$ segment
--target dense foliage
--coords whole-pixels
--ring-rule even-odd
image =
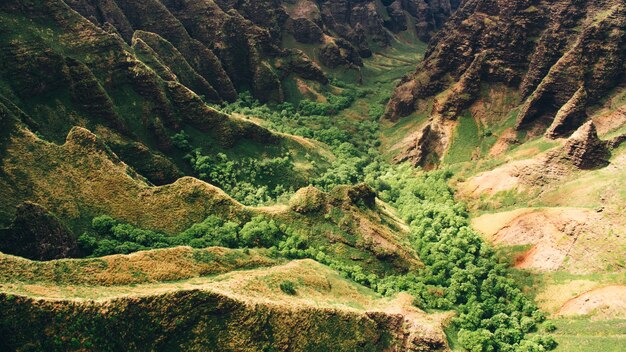
[[[189,141],[189,138],[183,130],[172,138],[175,146],[181,150],[187,152],[186,159],[198,178],[206,181],[222,189],[234,198],[247,205],[262,205],[281,198],[286,198],[294,192],[293,186],[280,183],[276,181],[281,180],[284,175],[290,175],[295,173],[293,160],[287,155],[267,159],[243,158],[233,160],[223,153],[217,153],[205,155],[200,148],[194,148]]]
[[[216,245],[230,247],[270,247],[275,255],[290,258],[312,258],[340,272],[349,278],[388,296],[404,290],[416,297],[415,304],[425,309],[456,310],[458,314],[453,320],[459,344],[469,351],[543,351],[555,348],[557,344],[551,337],[534,333],[544,318],[532,301],[526,298],[510,277],[507,266],[469,225],[469,216],[464,205],[456,201],[447,181],[451,174],[445,171],[421,172],[407,166],[390,166],[381,159],[378,149],[378,122],[383,110],[383,102],[370,103],[367,117],[353,121],[344,117],[330,118],[369,92],[343,84],[342,95],[329,95],[326,103],[302,101],[298,106],[285,103],[273,108],[258,103],[248,94],[242,94],[237,102],[219,107],[224,111],[259,117],[275,130],[318,140],[327,144],[336,157],[328,169],[307,182],[327,191],[339,185],[365,182],[378,191],[379,197],[395,207],[411,229],[411,243],[425,266],[418,271],[403,275],[381,277],[365,269],[358,263],[351,264],[340,260],[312,241],[297,228],[292,228],[261,216],[252,219],[243,225],[211,217],[173,237],[135,228],[106,217],[94,218],[94,233],[82,235],[78,242],[86,253],[96,255],[131,252],[136,250],[181,245],[203,247]],[[229,160],[225,154],[205,155],[190,144],[183,133],[174,138],[177,147],[189,153],[187,159],[199,177],[219,186],[245,204],[258,205],[290,196],[293,192],[289,185],[277,184],[271,188],[267,186],[279,176],[293,172],[293,162],[288,155],[261,161],[253,159]],[[322,198],[303,194],[290,202],[292,210],[315,216]],[[289,281],[279,285],[286,294],[295,294],[295,289]],[[304,202],[316,200],[313,205]]]
[[[334,80],[334,84],[342,89],[342,93],[338,95],[329,94],[326,96],[327,102],[313,102],[306,100],[301,101],[297,107],[290,103],[283,103],[273,108],[261,104],[248,93],[242,93],[238,101],[221,107],[225,113],[238,113],[248,116],[260,117],[269,127],[274,130],[317,140],[328,145],[336,157],[325,171],[317,177],[310,179],[308,183],[324,189],[329,190],[339,185],[352,184],[363,182],[368,174],[372,178],[379,170],[382,163],[377,149],[379,145],[378,136],[379,130],[378,121],[384,110],[384,101],[377,101],[370,104],[368,115],[359,120],[353,120],[334,115],[351,106],[355,99],[371,95],[370,91],[340,82]],[[280,190],[286,190],[290,188],[286,185],[281,185],[280,189],[269,193],[270,198],[280,197]]]
[[[411,227],[411,241],[425,266],[420,272],[402,276],[384,278],[377,285],[379,291],[389,294],[398,291],[407,291],[415,295],[418,306],[436,309],[457,309],[458,315],[453,322],[459,330],[458,338],[461,345],[471,351],[540,351],[553,349],[557,345],[550,336],[526,335],[536,330],[536,325],[546,319],[533,303],[521,291],[507,272],[507,263],[500,261],[491,247],[482,241],[480,237],[469,225],[469,217],[463,204],[456,201],[446,181],[451,175],[444,170],[417,174],[408,167],[397,167],[379,179],[376,186],[381,190],[379,196],[396,207],[403,218]]]
[[[93,219],[92,226],[93,231],[82,234],[78,240],[79,247],[87,256],[100,256],[114,254],[126,254],[142,250],[180,246],[190,246],[196,248],[203,248],[211,246],[220,246],[232,248],[253,247],[270,247],[277,244],[285,235],[275,222],[262,216],[254,217],[243,225],[229,221],[225,221],[215,216],[210,216],[201,223],[195,224],[175,236],[170,236],[150,230],[141,229],[129,224],[119,222],[108,216],[100,216]]]
[[[383,105],[379,103],[372,105],[371,116],[362,121],[328,118],[352,105],[355,100],[372,92],[336,81],[333,83],[343,91],[339,94],[328,94],[325,102],[314,102],[307,100],[302,100],[297,107],[287,102],[274,107],[261,104],[247,92],[242,93],[236,102],[215,107],[227,113],[239,113],[246,116],[254,116],[262,119],[273,130],[313,139],[326,143],[336,157],[328,168],[318,176],[310,179],[305,182],[328,190],[338,185],[357,183],[363,181],[366,167],[378,154],[374,147],[378,130],[377,120],[383,112]],[[293,159],[288,155],[260,160],[252,158],[230,159],[224,153],[207,153],[191,144],[184,131],[172,137],[174,145],[187,154],[187,159],[196,176],[221,188],[234,198],[246,205],[265,205],[276,201],[288,199],[294,191],[294,185],[280,176],[295,174]]]

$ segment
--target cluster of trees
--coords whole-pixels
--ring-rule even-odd
[[[248,93],[242,93],[238,101],[234,103],[222,106],[223,111],[229,113],[237,112],[245,115],[258,117],[266,121],[271,129],[281,132],[302,136],[320,141],[328,145],[336,157],[327,170],[317,177],[309,180],[309,183],[325,190],[329,190],[339,185],[354,184],[365,181],[366,177],[374,178],[379,174],[380,166],[384,164],[376,147],[380,146],[378,139],[379,129],[378,120],[384,111],[384,102],[378,102],[371,105],[368,118],[358,121],[350,120],[341,116],[331,119],[327,118],[351,106],[355,99],[364,97],[372,92],[343,83],[335,81],[335,85],[344,89],[340,95],[327,95],[327,103],[312,102],[307,100],[301,101],[297,107],[290,103],[280,104],[274,108],[261,104]],[[273,197],[280,196],[274,192]]]
[[[322,189],[329,190],[339,185],[363,182],[366,175],[371,175],[378,169],[374,166],[382,164],[376,148],[379,130],[377,121],[384,110],[384,104],[373,104],[369,113],[371,118],[360,121],[353,121],[340,117],[333,119],[327,118],[351,106],[355,100],[372,92],[336,81],[335,85],[342,89],[342,93],[338,95],[327,94],[327,102],[322,103],[303,100],[296,106],[288,102],[276,106],[272,108],[257,101],[247,92],[241,93],[237,102],[216,107],[227,113],[238,113],[248,116],[258,117],[266,121],[271,129],[320,141],[328,145],[336,157],[328,168],[318,176],[305,181]],[[173,136],[172,141],[177,148],[187,153],[186,157],[196,176],[221,188],[234,198],[246,205],[264,205],[274,202],[287,200],[294,192],[294,183],[284,175],[295,175],[293,160],[288,155],[264,159],[245,158],[234,160],[222,153],[208,154],[193,146],[184,131]]]
[[[287,200],[294,192],[293,185],[286,185],[280,182],[286,177],[295,173],[294,164],[289,155],[285,155],[278,157],[259,159],[247,157],[235,160],[231,159],[224,153],[206,154],[199,148],[194,148],[189,141],[189,136],[182,130],[172,137],[173,144],[181,150],[187,153],[185,157],[197,177],[219,187],[231,196],[244,204],[253,206],[266,204],[279,200]]]
[[[492,248],[483,242],[479,235],[469,227],[469,217],[464,205],[456,201],[447,181],[451,175],[448,171],[436,171],[418,174],[408,166],[394,167],[376,182],[380,197],[396,207],[403,218],[411,227],[411,242],[425,266],[420,272],[403,276],[385,277],[376,284],[380,292],[388,294],[400,291],[408,291],[414,295],[419,306],[432,309],[457,310],[458,315],[453,322],[458,331],[459,343],[470,351],[537,351],[550,350],[556,347],[556,342],[549,336],[536,334],[530,335],[545,318],[532,301],[525,296],[509,275],[506,262],[499,260]]]
[[[271,187],[276,181],[294,173],[294,165],[292,160],[287,156],[263,159],[245,158],[238,160],[230,160],[223,152],[215,155],[204,155],[197,149],[186,157],[198,177],[221,188],[234,198],[247,205],[258,205],[265,204],[280,197],[286,197],[294,192],[293,187],[289,185],[277,184]]]
[[[248,115],[270,114],[276,111],[282,113],[283,111],[289,113],[295,117],[320,116],[324,117],[333,116],[348,108],[359,98],[363,98],[372,93],[371,90],[361,88],[354,85],[336,80],[332,81],[333,86],[341,89],[340,94],[325,94],[325,102],[314,101],[306,99],[301,100],[297,105],[287,102],[278,105],[276,109],[272,109],[254,99],[249,92],[244,92],[240,94],[237,102],[230,104],[227,103],[220,107],[225,112],[229,113],[236,112]]]
[[[225,221],[215,216],[210,216],[202,222],[193,225],[184,231],[174,236],[170,236],[154,231],[142,229],[126,223],[120,222],[108,216],[100,216],[93,219],[92,224],[92,231],[82,234],[78,240],[79,247],[86,256],[101,256],[115,254],[128,254],[136,251],[179,246],[190,246],[196,248],[215,246],[234,248],[270,247],[275,246],[286,236],[284,231],[274,221],[263,216],[254,217],[243,225],[230,221]]]
[[[327,118],[352,105],[355,99],[365,96],[367,92],[343,84],[344,94],[337,96],[329,96],[327,103],[302,101],[297,107],[287,102],[274,108],[259,104],[248,94],[242,94],[237,102],[221,107],[226,112],[236,112],[262,118],[275,130],[318,140],[330,146],[336,158],[323,175],[308,181],[320,188],[328,190],[338,185],[365,182],[377,190],[380,198],[396,207],[411,229],[411,243],[425,265],[420,271],[402,275],[380,277],[363,269],[359,264],[346,264],[327,254],[324,248],[313,245],[296,230],[286,228],[273,232],[278,226],[267,223],[253,225],[259,232],[251,231],[244,237],[238,229],[235,241],[224,245],[254,245],[272,247],[275,254],[289,258],[312,258],[337,270],[347,277],[387,295],[406,290],[415,296],[417,305],[426,309],[456,310],[458,314],[452,323],[458,332],[458,342],[468,351],[542,351],[555,349],[556,343],[551,336],[535,333],[545,318],[532,301],[525,296],[510,277],[507,266],[469,225],[469,216],[464,205],[457,202],[448,184],[449,173],[445,171],[419,173],[407,166],[391,166],[382,160],[378,149],[378,120],[384,111],[384,104],[372,104],[369,109],[369,118],[358,122],[342,118]],[[258,170],[258,166],[250,166],[254,173],[237,173],[249,166],[238,165],[220,156],[211,157],[195,154],[189,158],[200,176],[221,186],[230,193],[238,191],[236,187],[251,176],[272,177],[275,173]],[[289,171],[288,159],[271,162],[271,170]],[[281,187],[268,197],[278,197],[285,187]],[[552,330],[549,324],[542,329],[548,332]]]

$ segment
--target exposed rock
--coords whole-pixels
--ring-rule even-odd
[[[321,63],[330,68],[335,68],[339,66],[363,66],[362,60],[355,47],[344,39],[339,38],[327,42],[320,50],[319,56]]]
[[[392,7],[392,14],[389,15],[393,18],[401,16],[397,13],[399,8],[403,9],[407,13],[415,18],[415,28],[420,39],[427,42],[436,31],[442,28],[446,21],[460,6],[464,0],[438,0],[434,1],[422,0],[397,0],[389,7]],[[393,15],[394,11],[397,14]]]
[[[408,29],[407,16],[403,8],[402,1],[396,0],[391,3],[387,8],[389,19],[384,22],[386,28],[390,30],[395,33],[399,33]]]
[[[444,92],[442,97],[436,97],[432,112],[433,115],[453,120],[457,118],[476,98],[480,92],[480,78],[487,53],[477,54],[469,67],[460,78],[458,82],[451,87],[449,92]]]
[[[534,0],[515,1],[497,0],[476,0],[465,2],[441,31],[433,37],[424,62],[418,67],[416,72],[399,83],[387,106],[385,117],[394,121],[415,111],[421,101],[436,97],[432,115],[453,118],[480,98],[480,86],[502,84],[520,91],[523,100],[517,119],[517,129],[544,130],[549,137],[566,137],[586,120],[586,108],[596,103],[613,88],[624,81],[624,66],[626,62],[626,5],[620,0],[605,0],[590,2],[574,0],[559,0],[547,3]]]
[[[615,137],[609,141],[608,140],[607,145],[610,149],[614,149],[619,147],[622,143],[626,141],[626,133],[620,135]]]
[[[132,42],[136,31],[150,32],[158,35],[175,47],[189,64],[218,94],[217,98],[229,101],[236,99],[235,89],[253,86],[256,78],[266,79],[258,73],[268,73],[260,63],[283,54],[281,43],[283,33],[290,33],[297,41],[307,44],[319,44],[332,41],[338,46],[329,45],[321,59],[331,67],[360,65],[359,60],[372,55],[371,43],[384,47],[389,45],[391,37],[387,28],[397,33],[404,30],[416,31],[422,40],[427,40],[459,6],[460,0],[440,0],[436,1],[410,0],[385,1],[381,3],[371,0],[342,0],[338,1],[318,0],[245,0],[241,1],[221,0],[192,1],[188,0],[155,0],[133,1],[105,0],[68,0],[67,4],[87,19],[111,33],[116,33],[128,43]],[[212,90],[195,78],[189,88],[214,99]],[[257,89],[257,97],[264,100],[268,97],[276,99],[282,96],[277,88],[268,94]],[[408,28],[408,17],[417,25],[413,28]],[[185,86],[190,82],[184,78],[179,77]],[[337,47],[342,51],[351,53],[338,54]],[[145,42],[160,54],[152,44]],[[267,87],[263,82],[257,85]]]
[[[295,19],[292,19],[287,22],[287,29],[294,37],[298,42],[308,44],[316,44],[321,43],[324,34],[321,28],[316,24],[312,21],[306,18],[299,18]]]
[[[329,82],[328,78],[321,68],[300,50],[295,49],[288,51],[289,55],[284,58],[284,65],[281,61],[276,63],[276,67],[281,73],[281,80],[294,73],[303,78],[319,82],[319,83],[326,84]]]
[[[449,134],[440,119],[432,119],[415,135],[417,135],[405,148],[402,152],[394,157],[394,162],[399,163],[408,162],[415,166],[422,166],[428,169],[438,163],[439,159],[443,154],[447,146],[447,139]]]
[[[586,107],[588,96],[585,89],[581,87],[566,104],[562,106],[556,115],[551,125],[546,132],[546,137],[551,138],[561,137],[570,133],[587,118]]]
[[[581,169],[590,169],[607,166],[610,157],[610,153],[605,142],[599,139],[597,133],[595,126],[591,120],[577,130],[567,141],[561,151],[561,155],[575,166]]]
[[[77,247],[74,235],[56,217],[41,206],[35,203],[26,202],[17,207],[15,219],[9,228],[0,231],[0,250],[7,253],[35,260],[41,260],[41,261],[65,258],[76,255]]]

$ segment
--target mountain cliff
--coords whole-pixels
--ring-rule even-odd
[[[429,115],[431,121],[422,128],[422,136],[409,146],[400,158],[422,165],[430,154],[442,156],[451,144],[453,123],[476,104],[488,98],[490,86],[501,91],[509,90],[514,101],[510,108],[517,108],[514,129],[518,131],[530,131],[532,136],[544,133],[550,138],[567,137],[589,118],[589,110],[624,85],[624,70],[626,62],[626,6],[620,0],[586,1],[565,0],[548,2],[530,0],[520,1],[474,0],[465,2],[440,32],[433,39],[422,64],[399,84],[387,106],[385,117],[395,121],[420,110]],[[423,101],[432,101],[432,108],[423,108]]]

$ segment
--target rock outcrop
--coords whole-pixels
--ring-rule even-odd
[[[428,42],[437,31],[442,28],[447,20],[461,5],[466,0],[439,0],[435,1],[419,0],[397,0],[393,1],[384,1],[383,3],[391,2],[391,4],[387,7],[390,19],[386,23],[389,28],[394,31],[401,30],[408,25],[406,13],[414,18],[416,32],[421,40]]]
[[[571,0],[560,0],[547,3],[534,0],[515,1],[495,0],[472,0],[464,3],[442,30],[433,37],[424,62],[398,85],[387,106],[385,117],[395,121],[414,112],[422,100],[435,99],[431,114],[437,124],[439,118],[455,119],[481,96],[481,86],[503,84],[519,92],[522,99],[515,129],[545,131],[548,137],[566,137],[578,128],[587,118],[587,109],[624,81],[624,68],[626,64],[626,5],[620,0],[583,1]]]
[[[576,167],[582,169],[590,169],[602,167],[608,165],[610,156],[611,155],[606,142],[599,139],[594,123],[591,120],[579,128],[567,141],[560,151],[560,155]]]
[[[360,65],[360,63],[350,58],[355,52],[360,59],[372,56],[371,44],[384,47],[390,44],[392,33],[407,31],[415,32],[418,37],[424,41],[428,41],[435,31],[441,28],[449,16],[460,6],[461,0],[426,1],[422,0],[400,0],[379,2],[370,0],[342,0],[338,1],[320,0],[284,0],[289,18],[286,23],[286,29],[298,42],[306,44],[326,44],[325,48],[335,52],[325,52],[323,64],[329,63],[329,67]],[[340,48],[347,53],[341,55],[337,53],[336,47]],[[416,24],[410,28],[410,23]]]
[[[17,209],[15,219],[8,229],[0,230],[0,251],[11,254],[35,260],[43,261],[71,257],[76,255],[78,250],[75,238],[71,231],[52,214],[40,205],[30,202],[23,202]]]

